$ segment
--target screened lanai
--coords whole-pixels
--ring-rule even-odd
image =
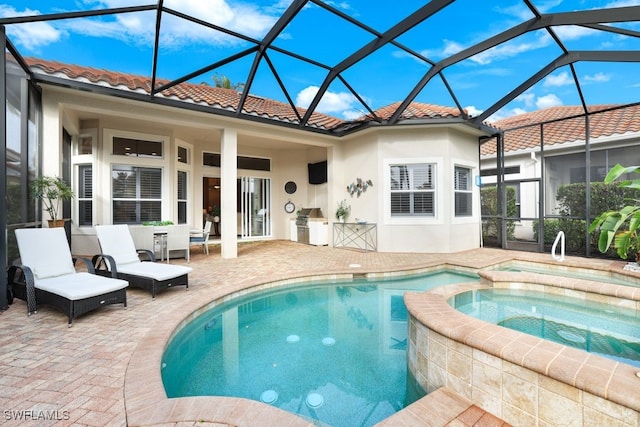
[[[28,195],[28,183],[42,171],[42,148],[51,138],[43,133],[42,86],[57,87],[204,113],[340,139],[373,130],[429,123],[437,125],[463,124],[483,134],[475,148],[481,164],[476,183],[488,188],[495,184],[496,206],[483,213],[484,224],[496,220],[495,244],[506,248],[519,242],[544,250],[544,218],[565,217],[587,223],[591,214],[589,185],[615,158],[633,161],[625,152],[635,145],[634,129],[600,131],[614,111],[636,111],[640,55],[637,24],[640,19],[640,7],[634,2],[545,2],[533,0],[481,2],[467,0],[388,4],[355,1],[344,3],[305,0],[277,2],[128,1],[57,2],[53,5],[7,1],[0,5],[0,27],[5,54],[0,64],[5,84],[0,88],[6,100],[0,139],[5,146],[1,186],[8,207],[0,213],[0,227],[7,230],[22,226],[38,226],[42,215]],[[567,213],[558,206],[553,190],[565,183],[551,173],[560,152],[574,165],[569,183],[585,182],[585,211]],[[238,89],[238,96],[227,103],[198,103],[180,96],[185,84],[216,86],[220,83]],[[516,135],[524,124],[508,121],[517,114],[561,106],[576,106],[562,117],[540,118],[537,123],[526,123],[528,146],[509,149],[510,135]],[[62,73],[33,72],[33,58],[96,69],[95,75],[84,74],[73,79]],[[105,84],[99,73],[100,69],[148,78],[139,88]],[[457,114],[443,115],[413,110],[415,102],[452,108]],[[580,128],[580,133],[562,141],[549,139],[554,127]],[[506,211],[508,187],[519,197],[520,212]],[[10,261],[5,243],[0,258],[5,268]],[[585,254],[590,255],[587,232],[582,226]],[[6,307],[5,292],[0,292],[0,307]],[[522,155],[534,172],[524,173],[525,164]],[[633,114],[624,120],[634,122],[638,116]],[[593,124],[602,116],[604,124]],[[512,174],[517,166],[523,173]]]

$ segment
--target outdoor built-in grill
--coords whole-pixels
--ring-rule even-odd
[[[313,219],[318,219],[323,218],[321,208],[302,208],[296,219],[297,231],[297,242],[309,244],[309,221]]]

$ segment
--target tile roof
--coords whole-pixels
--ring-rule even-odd
[[[530,149],[538,147],[543,133],[545,146],[556,145],[573,142],[583,142],[585,138],[585,126],[584,111],[581,106],[558,106],[510,117],[492,123],[496,127],[505,131],[504,138],[505,152],[509,152]],[[622,108],[618,105],[590,105],[589,109],[591,114],[589,122],[590,138],[593,139],[618,135],[640,132],[640,105],[633,105]],[[481,155],[488,155],[495,154],[495,140],[490,140],[481,147]],[[544,123],[541,128],[540,123]]]
[[[151,78],[147,77],[51,61],[34,58],[25,58],[27,63],[33,71],[39,71],[46,74],[130,91],[151,94]],[[236,111],[240,101],[241,93],[235,90],[206,85],[206,84],[181,83],[160,92],[163,97],[188,102],[207,105],[211,107],[232,111]],[[299,119],[292,107],[288,104],[249,94],[244,104],[243,113],[290,123],[299,123]],[[327,115],[319,113],[313,113],[309,121],[310,126],[326,129],[331,129],[342,124],[343,120]],[[164,79],[157,79],[156,83],[159,87],[170,82]],[[298,107],[298,111],[301,117],[306,113],[306,109]]]
[[[584,140],[585,124],[583,117],[571,118],[583,114],[582,106],[558,106],[514,116],[487,124],[501,130],[515,129],[505,132],[505,152],[509,152],[534,148],[539,145],[541,129],[537,124],[543,123],[545,146]],[[34,71],[53,76],[134,92],[150,94],[151,79],[147,77],[27,57],[26,61]],[[181,83],[160,92],[163,97],[235,112],[240,101],[241,93],[235,90],[212,86],[205,84]],[[640,131],[640,105],[614,109],[618,105],[594,105],[589,107],[592,113],[608,110],[601,113],[591,115],[590,124],[591,139]],[[289,104],[249,94],[243,108],[245,114],[296,124],[300,122],[298,116]],[[400,104],[396,102],[374,111],[374,115],[365,115],[352,122],[347,122],[335,117],[320,113],[313,113],[309,121],[310,126],[326,130],[352,126],[370,121],[390,119]],[[413,102],[400,116],[400,120],[466,118],[466,112],[456,108],[425,103]],[[481,146],[482,155],[495,154],[495,141],[490,140]],[[157,85],[166,85],[169,80],[157,79]],[[303,116],[307,110],[298,107],[299,116]]]
[[[146,77],[34,58],[26,58],[27,63],[33,71],[53,76],[135,92],[151,94],[151,77]],[[236,111],[240,101],[241,93],[233,89],[227,89],[203,84],[181,83],[160,92],[163,97],[231,111]],[[243,113],[295,124],[299,123],[299,119],[294,110],[289,104],[249,94],[243,108]],[[413,102],[401,115],[401,119],[434,119],[463,117],[462,113],[456,108]],[[348,123],[338,118],[320,113],[313,113],[309,121],[310,126],[327,130],[335,129],[341,126],[366,122],[376,120],[371,115],[363,116],[354,122]],[[398,102],[375,111],[375,115],[381,120],[388,120],[400,104]],[[169,80],[157,79],[156,84],[159,86],[167,84]],[[307,110],[303,108],[297,108],[300,116],[304,116]]]
[[[417,102],[413,102],[404,110],[400,116],[401,119],[448,118],[458,118],[463,117],[462,112],[457,108]],[[390,119],[400,105],[400,102],[397,102],[381,108],[375,111],[375,113],[380,119],[385,120]]]

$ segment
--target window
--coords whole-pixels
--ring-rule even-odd
[[[189,164],[189,151],[186,147],[179,146],[178,149],[178,159],[177,157],[178,162],[185,164]]]
[[[221,165],[221,157],[219,153],[215,153],[205,152],[203,154],[203,166],[220,167]]]
[[[93,151],[93,135],[82,135],[78,138],[77,145],[77,155],[91,155]]]
[[[390,165],[390,182],[391,216],[435,216],[435,164],[411,164],[407,165]]]
[[[458,167],[454,167],[454,187],[455,209],[455,217],[466,216],[472,216],[472,195],[471,172],[470,168]]]
[[[78,166],[78,222],[79,226],[93,226],[92,205],[92,196],[93,192],[92,179],[92,164],[83,164]]]
[[[141,223],[147,221],[157,221],[161,220],[162,169],[158,168],[148,168],[123,165],[114,165],[112,173],[113,224]]]
[[[267,171],[271,171],[271,166],[270,159],[266,158],[261,158],[242,156],[237,156],[237,168],[240,169],[250,170]],[[203,166],[220,167],[221,165],[221,155],[218,153],[203,152]]]
[[[136,139],[113,136],[113,155],[120,155],[151,158],[157,158],[162,157],[163,143],[162,141],[153,141]]]
[[[178,186],[177,191],[177,199],[178,204],[177,208],[178,216],[178,223],[183,224],[187,223],[187,172],[181,171],[177,171],[177,182]]]

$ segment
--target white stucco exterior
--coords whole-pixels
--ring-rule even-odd
[[[352,208],[348,221],[362,220],[377,224],[377,250],[388,252],[451,252],[480,247],[480,216],[479,189],[473,184],[472,196],[473,206],[471,216],[458,217],[454,216],[454,167],[470,168],[473,177],[479,174],[478,141],[481,132],[463,124],[427,124],[373,128],[341,138],[232,118],[74,90],[44,86],[43,91],[43,174],[58,175],[61,165],[61,146],[63,128],[72,135],[72,182],[77,187],[77,165],[89,162],[93,164],[93,225],[112,223],[111,168],[114,164],[132,164],[162,169],[162,219],[177,221],[177,171],[186,172],[188,177],[188,222],[197,225],[202,221],[203,178],[220,178],[222,183],[222,255],[231,258],[237,256],[237,220],[225,220],[237,215],[235,205],[237,190],[233,183],[240,175],[270,179],[271,232],[266,239],[289,239],[291,235],[291,220],[296,215],[285,213],[284,204],[291,200],[297,207],[319,207],[329,222],[329,245],[332,245],[332,223],[336,221],[334,213],[339,201],[345,198]],[[426,217],[391,216],[389,205],[389,166],[394,164],[422,162],[436,164],[435,215]],[[163,157],[132,159],[111,153],[113,136],[161,141],[163,145]],[[93,254],[99,250],[92,227],[77,225],[77,204],[74,200],[72,219],[72,251],[78,254]],[[270,159],[271,171],[235,170],[235,155]],[[328,183],[309,185],[307,164],[328,160]],[[345,188],[359,178],[372,181],[374,185],[359,197],[349,195]],[[75,151],[75,142],[80,135],[90,135],[94,140],[92,153],[80,155]],[[221,154],[221,167],[203,166],[203,152]],[[176,161],[178,146],[189,151],[189,160],[187,164]],[[297,183],[297,191],[290,195],[283,190],[289,180]]]

